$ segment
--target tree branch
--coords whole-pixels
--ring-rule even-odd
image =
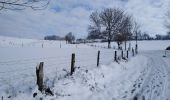
[[[9,10],[22,10],[26,8],[30,8],[34,10],[43,10],[44,9],[49,5],[50,1],[51,0],[28,0],[24,2],[21,1],[23,0],[13,0],[9,1],[11,0],[5,1],[6,0],[1,0],[0,3],[2,6],[0,6],[1,7],[0,10],[6,9]],[[40,3],[44,2],[42,3],[46,2],[44,3],[46,4],[38,6],[34,5],[34,3],[38,3],[36,4]]]

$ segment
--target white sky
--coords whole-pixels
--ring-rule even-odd
[[[141,25],[142,26],[142,30],[147,32],[151,35],[158,34],[166,34],[166,30],[164,27],[165,16],[164,15],[167,10],[168,4],[170,5],[170,0],[51,0],[51,1],[47,9],[43,10],[35,11],[28,9],[20,11],[12,11],[8,10],[8,11],[1,10],[0,13],[0,35],[13,36],[29,38],[41,38],[46,35],[53,35],[51,34],[63,36],[69,32],[74,32],[72,33],[76,35],[76,37],[83,37],[87,36],[87,27],[89,24],[89,16],[91,12],[97,9],[101,9],[111,7],[119,7],[123,9],[128,13],[132,14]]]

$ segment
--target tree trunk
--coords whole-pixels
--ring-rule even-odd
[[[136,40],[135,51],[136,55],[138,52],[138,42],[137,44],[138,37],[136,32]]]
[[[118,48],[119,51],[120,49],[120,44],[121,43],[117,42]]]
[[[111,48],[111,37],[112,39],[111,34],[111,29],[109,27],[108,33],[109,31],[108,43],[108,48]]]
[[[108,39],[108,48],[111,48],[111,40]]]
[[[128,50],[131,51],[131,42],[129,40],[129,46]]]

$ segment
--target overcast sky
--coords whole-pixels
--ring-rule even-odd
[[[95,10],[99,10],[104,8],[108,8],[119,7],[123,9],[128,13],[132,14],[135,18],[141,25],[142,26],[142,30],[147,32],[151,35],[158,34],[166,34],[166,30],[163,25],[165,17],[164,15],[167,10],[168,5],[170,0],[51,0],[51,1],[47,9],[43,10],[33,11],[35,10],[28,9],[20,11],[9,11],[11,10],[5,11],[0,10],[0,35],[12,36],[28,38],[41,38],[46,35],[52,35],[52,34],[56,35],[63,36],[69,32],[74,32],[72,33],[76,35],[76,37],[86,37],[88,33],[87,32],[87,27],[89,24],[89,16],[91,12]]]

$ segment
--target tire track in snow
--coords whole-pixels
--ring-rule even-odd
[[[145,76],[145,80],[140,90],[135,94],[139,94],[138,97],[141,100],[163,100],[164,96],[164,91],[165,91],[167,86],[164,84],[168,83],[165,81],[167,80],[166,77],[166,73],[167,73],[165,69],[165,67],[167,67],[163,61],[159,56],[153,56],[153,55],[149,57],[150,61],[148,62],[151,63],[147,65],[149,65],[150,68],[151,66],[151,70],[148,74],[146,78]]]
[[[125,98],[123,99],[127,100],[132,99],[135,97],[139,98],[137,99],[140,100],[170,100],[167,96],[165,96],[166,92],[168,96],[169,90],[167,92],[167,88],[168,89],[170,88],[168,83],[170,82],[170,73],[170,68],[168,69],[168,67],[164,61],[163,61],[162,57],[158,56],[155,56],[151,54],[152,55],[144,55],[148,57],[149,59],[148,64],[146,65],[147,67],[142,71],[140,76],[139,77],[135,82],[133,85],[131,91],[130,89],[129,99]]]

